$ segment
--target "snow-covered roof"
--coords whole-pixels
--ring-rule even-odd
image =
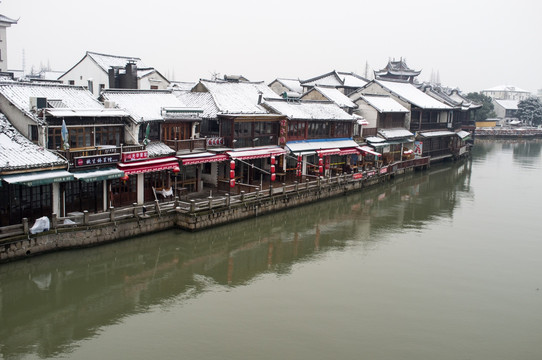
[[[198,83],[194,82],[190,82],[174,81],[170,81],[170,88],[175,89],[173,90],[189,91]]]
[[[119,109],[111,109],[107,108],[97,109],[77,109],[61,108],[56,109],[46,109],[45,114],[55,117],[128,117],[129,115],[126,111]]]
[[[495,92],[499,91],[506,92],[518,92],[531,93],[528,91],[515,86],[509,85],[500,85],[487,89],[481,90],[484,92]]]
[[[419,135],[427,138],[431,137],[435,137],[448,136],[456,135],[456,133],[451,131],[447,131],[443,130],[444,131],[432,131],[422,132],[418,132]]]
[[[280,83],[291,91],[294,91],[299,93],[303,93],[303,89],[300,83],[300,79],[293,79],[277,78],[276,81]]]
[[[358,107],[352,100],[337,89],[333,87],[328,87],[316,86],[314,89],[319,92],[325,97],[329,100],[337,104],[338,106],[343,107],[353,108]]]
[[[230,82],[222,81],[200,80],[200,84],[202,84],[212,96],[220,114],[266,114],[267,112],[263,107],[258,104],[258,100],[261,94],[262,98],[274,98],[279,99],[280,97],[266,85],[262,82]]]
[[[171,90],[120,90],[110,89],[102,91],[102,96],[104,100],[114,101],[118,108],[127,111],[136,123],[150,121],[163,120],[164,116],[162,112],[162,108],[187,108],[186,104],[176,97]]]
[[[106,73],[112,67],[124,68],[128,62],[134,62],[138,69],[150,68],[142,62],[140,58],[134,57],[118,56],[114,55],[104,54],[87,51],[86,55],[96,62],[98,66],[100,66]]]
[[[279,99],[266,99],[264,105],[272,111],[286,116],[292,120],[330,120],[355,121],[354,117],[343,110],[336,104],[332,102],[322,101],[312,101],[308,100],[290,101]]]
[[[292,152],[297,153],[309,151],[332,149],[339,148],[337,149],[346,148],[356,148],[359,146],[358,143],[351,139],[345,138],[338,138],[336,139],[321,139],[309,140],[291,141],[286,143],[286,145],[290,150]]]
[[[6,16],[0,14],[0,23],[3,23],[4,26],[10,26],[12,24],[17,24],[17,20],[12,19]]]
[[[377,132],[387,140],[391,140],[401,138],[405,138],[414,136],[414,134],[408,130],[404,128],[394,128],[390,129],[379,129]]]
[[[30,98],[37,97],[47,98],[49,102],[48,107],[56,107],[51,105],[53,100],[61,100],[55,103],[62,103],[62,108],[75,109],[100,110],[104,108],[102,104],[84,87],[56,84],[31,83],[15,82],[0,82],[0,94],[4,97],[17,108],[33,119],[39,121],[34,112],[31,113]]]
[[[384,95],[361,95],[360,98],[364,100],[379,112],[382,113],[386,112],[407,113],[409,112],[409,110],[396,101],[390,96]]]
[[[374,80],[375,82],[391,92],[396,95],[404,99],[408,102],[422,109],[432,109],[451,110],[451,107],[437,100],[426,94],[420,90],[410,83],[406,82],[401,82],[378,80]]]
[[[211,93],[203,92],[195,92],[185,91],[173,90],[173,94],[178,97],[180,101],[188,106],[201,108],[203,111],[202,118],[216,118],[217,114],[219,110],[215,103]]]
[[[166,156],[170,156],[175,154],[175,151],[169,147],[169,146],[162,142],[156,141],[152,141],[146,146],[146,151],[147,149],[148,153],[149,158],[154,158]]]
[[[518,106],[519,100],[496,100],[498,99],[494,100],[496,103],[505,109],[510,110],[517,110],[518,108]]]
[[[357,87],[359,88],[364,86],[368,83],[367,79],[363,78],[355,73],[339,72],[338,71],[339,77],[340,75],[343,81],[343,86],[348,87]]]
[[[301,81],[301,85],[306,86],[315,86],[319,85],[322,86],[345,87],[362,87],[366,85],[368,81],[360,76],[352,72],[343,72],[331,71],[331,72],[309,79]]]
[[[63,166],[67,166],[67,161],[61,158],[48,150],[41,147],[33,143],[16,130],[8,121],[3,114],[0,114],[0,173],[13,172],[13,171],[31,169],[46,168]]]

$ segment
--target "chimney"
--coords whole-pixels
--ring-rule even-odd
[[[133,61],[129,61],[126,65],[125,84],[125,88],[130,89],[136,89],[138,88],[137,79],[137,66],[135,62]]]
[[[258,93],[258,103],[256,104],[260,105],[261,104],[262,100],[263,93],[260,91]]]

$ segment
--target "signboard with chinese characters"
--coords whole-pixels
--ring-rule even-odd
[[[120,154],[116,153],[117,154],[109,154],[90,156],[82,157],[78,157],[74,158],[74,165],[76,168],[81,167],[90,166],[103,165],[114,164],[120,162]]]
[[[140,151],[126,152],[122,153],[122,162],[128,162],[146,159],[148,158],[148,152],[147,150],[144,150]]]

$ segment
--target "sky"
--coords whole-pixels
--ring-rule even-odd
[[[140,58],[146,65],[155,68],[170,80],[195,82],[201,79],[210,79],[215,74],[242,75],[252,81],[270,82],[277,78],[307,79],[333,71],[353,72],[364,77],[367,65],[371,71],[382,69],[390,59],[404,58],[411,69],[423,70],[417,80],[428,81],[437,73],[441,84],[467,92],[478,91],[500,85],[511,85],[533,92],[542,89],[542,20],[542,2],[534,0],[464,0],[446,1],[424,0],[364,0],[291,0],[287,1],[221,0],[156,0],[151,2],[138,0],[3,0],[0,4],[0,14],[19,21],[7,29],[8,65],[9,70],[29,70],[47,66],[56,71],[66,71],[82,59],[87,51]]]

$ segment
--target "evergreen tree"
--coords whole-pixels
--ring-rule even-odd
[[[466,99],[467,98],[475,103],[482,104],[481,108],[475,111],[475,121],[482,121],[487,119],[496,117],[496,113],[494,111],[494,106],[491,97],[489,97],[480,93],[475,93],[473,92],[466,95]]]
[[[542,103],[539,98],[535,97],[531,97],[518,102],[518,110],[517,115],[520,120],[527,124],[532,125],[538,125],[542,124]]]

